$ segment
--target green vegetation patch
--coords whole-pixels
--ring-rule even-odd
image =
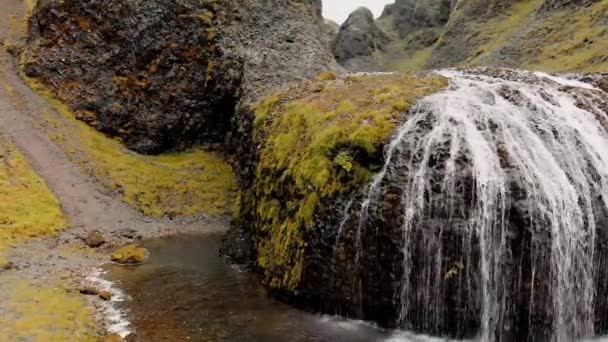
[[[67,105],[60,101],[45,87],[39,81],[22,76],[34,90],[47,99],[54,107],[69,123],[65,132],[52,134],[51,138],[62,147],[73,160],[88,170],[107,187],[120,193],[124,201],[146,214],[154,217],[206,214],[213,216],[218,216],[231,213],[238,189],[236,178],[229,163],[220,152],[198,147],[186,151],[155,156],[137,154],[125,148],[120,140],[106,136],[85,123],[76,119],[74,114]],[[47,119],[48,123],[52,124],[53,119]]]
[[[274,288],[296,291],[302,274],[305,249],[304,232],[315,227],[315,214],[324,201],[351,193],[369,181],[382,162],[383,147],[386,142],[411,105],[419,98],[439,90],[447,84],[445,79],[433,74],[421,76],[410,74],[377,74],[331,77],[324,74],[315,82],[304,83],[268,97],[255,106],[255,120],[254,139],[259,148],[254,187],[243,194],[244,208],[253,208],[254,226],[257,242],[257,264],[265,273],[267,283]]]
[[[534,32],[533,38],[543,42],[540,49],[530,51],[531,61],[526,68],[557,72],[608,72],[608,0],[602,0],[588,7],[584,7],[574,11],[567,9],[554,13],[545,20],[542,29]]]
[[[9,243],[21,241],[25,238],[56,234],[67,226],[59,203],[44,181],[35,173],[23,155],[18,151],[12,143],[0,137],[0,251]]]
[[[0,300],[2,304],[2,315],[0,315],[0,341],[35,341],[56,342],[75,341],[84,342],[89,341],[93,342],[99,340],[93,336],[97,334],[95,324],[92,319],[94,313],[87,306],[86,299],[75,292],[67,292],[62,285],[50,285],[42,287],[21,279],[15,275],[2,276],[0,287]]]

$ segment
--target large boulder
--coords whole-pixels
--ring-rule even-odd
[[[122,138],[130,149],[144,153],[156,153],[169,149],[180,149],[195,143],[223,142],[232,127],[236,108],[250,103],[262,93],[291,81],[309,78],[328,68],[333,60],[324,42],[320,1],[256,0],[237,1],[229,0],[128,1],[124,0],[61,1],[41,0],[31,18],[29,44],[23,59],[24,73],[50,89],[54,96],[69,104],[78,117],[103,132]]]
[[[374,55],[379,52],[383,51],[386,45],[389,41],[389,37],[376,25],[373,14],[370,10],[364,7],[360,7],[350,15],[346,21],[342,24],[332,45],[332,50],[336,61],[350,70],[355,71],[371,71],[380,69],[379,63]]]
[[[255,105],[252,168],[242,193],[238,224],[232,229],[248,235],[253,261],[272,293],[308,309],[379,322],[382,326],[453,338],[470,338],[482,336],[482,340],[569,340],[607,331],[608,304],[602,293],[606,292],[608,273],[601,266],[608,257],[608,207],[603,199],[608,192],[607,154],[608,142],[608,95],[576,81],[504,69],[442,71],[452,84],[441,92],[446,80],[435,75],[381,74],[326,77],[292,87]],[[582,80],[596,84],[602,80],[588,77]]]
[[[428,1],[412,0],[398,0],[394,3],[386,6],[381,16],[381,19],[386,19],[390,17],[392,24],[399,35],[402,38],[418,30],[431,28],[442,27],[446,24],[449,18],[452,6],[453,0],[432,0]]]
[[[239,214],[223,247],[223,252],[239,259],[250,257],[264,277],[264,282],[275,294],[293,299],[294,303],[310,308],[354,316],[355,305],[351,300],[355,294],[347,284],[351,279],[347,276],[336,280],[340,285],[337,291],[324,282],[332,275],[332,248],[334,239],[328,237],[339,224],[343,207],[348,201],[347,197],[365,185],[382,163],[384,145],[407,110],[417,99],[441,89],[446,85],[445,79],[436,75],[378,74],[347,76],[325,74],[316,81],[295,85],[258,103],[251,115],[255,116],[252,140],[243,144],[251,147],[247,154],[241,154],[238,163],[243,171],[241,175],[242,189]],[[361,318],[377,320],[388,325],[395,314],[394,307],[387,302],[385,297],[376,297],[377,300]],[[347,264],[353,263],[344,256],[335,256]],[[390,282],[381,282],[382,286],[390,286]]]

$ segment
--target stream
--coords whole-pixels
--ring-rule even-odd
[[[144,241],[142,245],[150,251],[150,260],[145,264],[133,267],[106,265],[104,278],[117,284],[128,296],[124,302],[116,303],[118,309],[128,312],[131,334],[127,341],[245,341],[249,342],[316,341],[339,342],[396,341],[444,341],[440,339],[380,329],[368,323],[312,314],[298,310],[269,297],[254,273],[242,270],[229,264],[217,254],[222,235],[213,234],[201,236],[178,236]]]

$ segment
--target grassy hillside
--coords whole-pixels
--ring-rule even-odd
[[[515,67],[555,72],[591,72],[608,71],[608,0],[603,0],[575,5],[548,6],[548,0],[501,1],[499,6],[489,6],[486,1],[474,0],[464,0],[457,5],[440,37],[431,47],[423,48],[409,47],[408,38],[392,43],[400,47],[402,53],[386,57],[391,62],[385,64],[389,69],[405,71],[456,66],[494,66]]]

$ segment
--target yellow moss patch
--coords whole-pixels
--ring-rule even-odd
[[[266,280],[270,286],[293,291],[297,289],[303,268],[304,244],[302,237],[305,230],[314,228],[315,214],[323,200],[349,193],[369,180],[373,172],[373,161],[380,162],[384,144],[408,109],[418,98],[437,91],[447,84],[445,79],[434,75],[420,76],[409,74],[393,74],[344,77],[333,80],[310,82],[269,97],[256,106],[255,140],[261,147],[256,173],[255,188],[244,195],[245,205],[253,208],[258,237],[258,266],[265,270]]]
[[[234,204],[237,191],[236,178],[230,166],[219,152],[209,151],[201,147],[192,149],[188,151],[157,156],[140,155],[126,149],[119,140],[105,136],[86,124],[78,120],[67,106],[55,98],[39,81],[23,76],[29,85],[41,95],[47,98],[57,111],[71,122],[70,140],[73,146],[75,140],[87,158],[78,162],[89,166],[95,176],[111,189],[120,191],[125,202],[137,208],[147,215],[156,216],[194,215],[203,213],[214,216],[229,214]],[[53,134],[53,140],[63,146],[71,157],[77,158],[77,154],[69,144],[61,144],[66,140],[66,136]]]
[[[18,152],[12,144],[0,137],[0,250],[8,243],[29,237],[54,234],[65,228],[66,223],[57,200],[45,183],[33,170],[22,154]]]
[[[433,46],[432,46],[416,51],[408,58],[404,60],[397,61],[392,65],[391,70],[395,70],[403,72],[408,72],[421,70],[425,69],[426,66],[431,57],[433,50]]]
[[[36,6],[38,1],[36,0],[23,0],[23,4],[24,2],[27,17],[29,18],[33,12],[33,11]]]
[[[19,279],[15,276],[10,275],[2,278],[2,285],[0,285],[0,300],[2,304],[2,315],[0,315],[0,341],[35,341],[54,342],[77,341],[81,342],[96,341],[94,337],[95,326],[91,318],[93,314],[82,297],[74,293],[69,293],[59,286],[40,287]]]
[[[148,257],[148,251],[144,248],[132,244],[125,246],[114,252],[111,256],[111,260],[118,263],[123,264],[140,264],[146,261]]]

